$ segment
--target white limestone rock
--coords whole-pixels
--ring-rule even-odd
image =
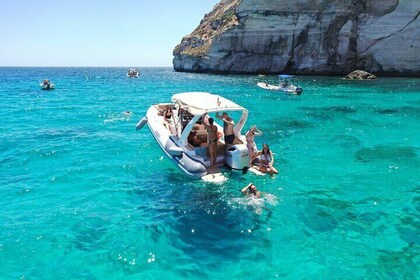
[[[175,71],[234,73],[275,73],[284,72],[302,74],[341,74],[348,73],[354,69],[362,69],[377,74],[420,75],[420,0],[298,0],[294,1],[280,0],[222,0],[210,13],[206,15],[198,27],[175,48],[173,64]]]

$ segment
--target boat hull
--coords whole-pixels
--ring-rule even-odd
[[[42,90],[54,90],[55,88],[55,87],[53,84],[49,86],[49,87],[44,85],[40,85]]]
[[[151,133],[162,150],[171,161],[183,172],[190,177],[195,179],[199,179],[208,173],[203,161],[198,157],[194,157],[188,149],[188,148],[181,145],[175,136],[169,134],[168,130],[164,126],[162,120],[158,115],[157,109],[153,106],[148,109],[147,115],[147,124],[149,129]],[[181,151],[183,152],[174,153],[174,151]]]
[[[266,90],[277,91],[283,92],[289,94],[300,95],[303,91],[301,87],[293,86],[295,85],[290,86],[282,87],[274,85],[267,84],[262,82],[257,83],[258,88],[259,87]]]

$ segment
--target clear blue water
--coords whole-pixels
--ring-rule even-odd
[[[336,77],[301,77],[299,83],[305,89],[302,96],[291,96],[264,91],[254,85],[259,81],[275,83],[277,77],[234,76],[176,73],[171,68],[140,68],[141,76],[137,79],[128,79],[124,68],[0,68],[0,279],[243,279],[332,279],[419,279],[420,141],[420,80],[411,78],[383,78],[373,81],[346,81]],[[225,96],[250,110],[247,127],[255,123],[265,134],[257,139],[257,144],[268,143],[275,154],[276,166],[280,174],[274,177],[228,173],[229,179],[224,185],[214,185],[188,179],[165,157],[147,129],[136,131],[135,126],[151,104],[169,101],[172,94],[185,91],[207,91]],[[258,205],[242,196],[239,190],[251,181],[266,195],[263,203]],[[42,91],[37,84],[47,77],[57,85],[55,91]]]

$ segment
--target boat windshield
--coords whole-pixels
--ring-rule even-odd
[[[279,81],[279,86],[282,87],[286,87],[290,85],[289,81],[295,76],[283,74],[282,75],[278,75]]]

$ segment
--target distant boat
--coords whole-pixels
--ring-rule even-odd
[[[127,77],[136,78],[140,75],[139,74],[137,70],[135,69],[129,69],[127,73]]]
[[[284,92],[289,94],[300,95],[303,91],[303,89],[290,83],[290,80],[295,77],[291,75],[286,75],[282,74],[284,75],[278,75],[279,81],[279,85],[272,85],[265,83],[261,82],[257,83],[258,88],[259,87],[267,90],[278,91]]]
[[[50,80],[46,79],[41,83],[39,85],[41,86],[42,90],[52,90],[56,87],[55,86]]]

